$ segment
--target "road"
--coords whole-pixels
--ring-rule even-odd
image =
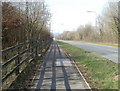
[[[120,63],[120,57],[118,56],[120,53],[117,51],[120,50],[120,48],[116,47],[109,46],[96,44],[88,43],[84,43],[72,41],[66,41],[60,40],[62,41],[69,44],[74,45],[80,48],[82,48],[86,50],[100,55],[116,63]]]
[[[72,89],[78,89],[76,90],[85,89],[90,89],[89,85],[88,84],[84,78],[80,73],[80,72],[75,65],[73,60],[71,60],[59,46],[56,42],[53,42],[50,47],[45,57],[43,65],[40,67],[39,72],[40,72],[36,79],[36,85],[35,83],[36,90],[41,89],[48,89],[48,91],[56,91],[56,89],[59,90],[57,89],[62,89],[62,91],[68,91],[66,90],[72,91]]]

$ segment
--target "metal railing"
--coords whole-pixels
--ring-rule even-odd
[[[25,41],[27,42],[22,43],[18,43],[15,45],[6,49],[2,50],[2,79],[3,89],[4,87],[6,88],[10,86],[10,85],[17,77],[27,65],[29,65],[30,62],[37,57],[39,53],[42,53],[42,50],[45,49],[46,46],[49,46],[52,41],[52,38],[48,38],[44,40],[41,39],[39,40],[34,41],[36,40]]]

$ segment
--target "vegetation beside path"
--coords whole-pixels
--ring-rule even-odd
[[[61,46],[75,61],[75,62],[80,70],[83,74],[89,84],[91,88],[104,89],[118,89],[118,64],[114,63],[111,61],[105,58],[93,53],[86,51],[85,50],[74,46],[63,42],[57,41]]]

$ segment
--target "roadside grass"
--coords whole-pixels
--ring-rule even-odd
[[[96,42],[92,42],[82,41],[70,40],[66,40],[69,41],[73,41],[85,43],[89,43],[102,45],[111,46],[116,47],[120,47],[120,45],[116,44],[108,43],[104,43]]]
[[[89,84],[91,88],[104,89],[118,89],[118,64],[114,63],[111,61],[105,58],[93,53],[86,51],[85,50],[74,46],[63,42],[57,41],[60,46],[61,44],[61,46],[65,51],[66,52],[75,60],[75,62],[80,70],[83,74]]]

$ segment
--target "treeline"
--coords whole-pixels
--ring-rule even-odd
[[[50,33],[50,18],[51,16],[49,10],[48,10],[46,5],[45,2],[41,1],[41,2],[9,2],[2,2],[2,45],[3,49],[11,46],[16,44],[18,42],[24,42],[28,40],[34,40],[43,39],[47,39],[48,37],[52,37]]]
[[[118,35],[119,37],[118,33],[119,31],[118,26],[120,23],[119,24],[118,13],[118,3],[113,2],[111,3],[109,2],[105,8],[102,14],[102,15],[97,16],[96,23],[97,23],[96,25],[98,26],[93,26],[90,24],[86,24],[85,26],[81,26],[75,31],[66,31],[64,32],[60,35],[56,37],[57,39],[68,40],[76,40],[85,41],[94,42],[115,43],[117,44],[118,42]]]

